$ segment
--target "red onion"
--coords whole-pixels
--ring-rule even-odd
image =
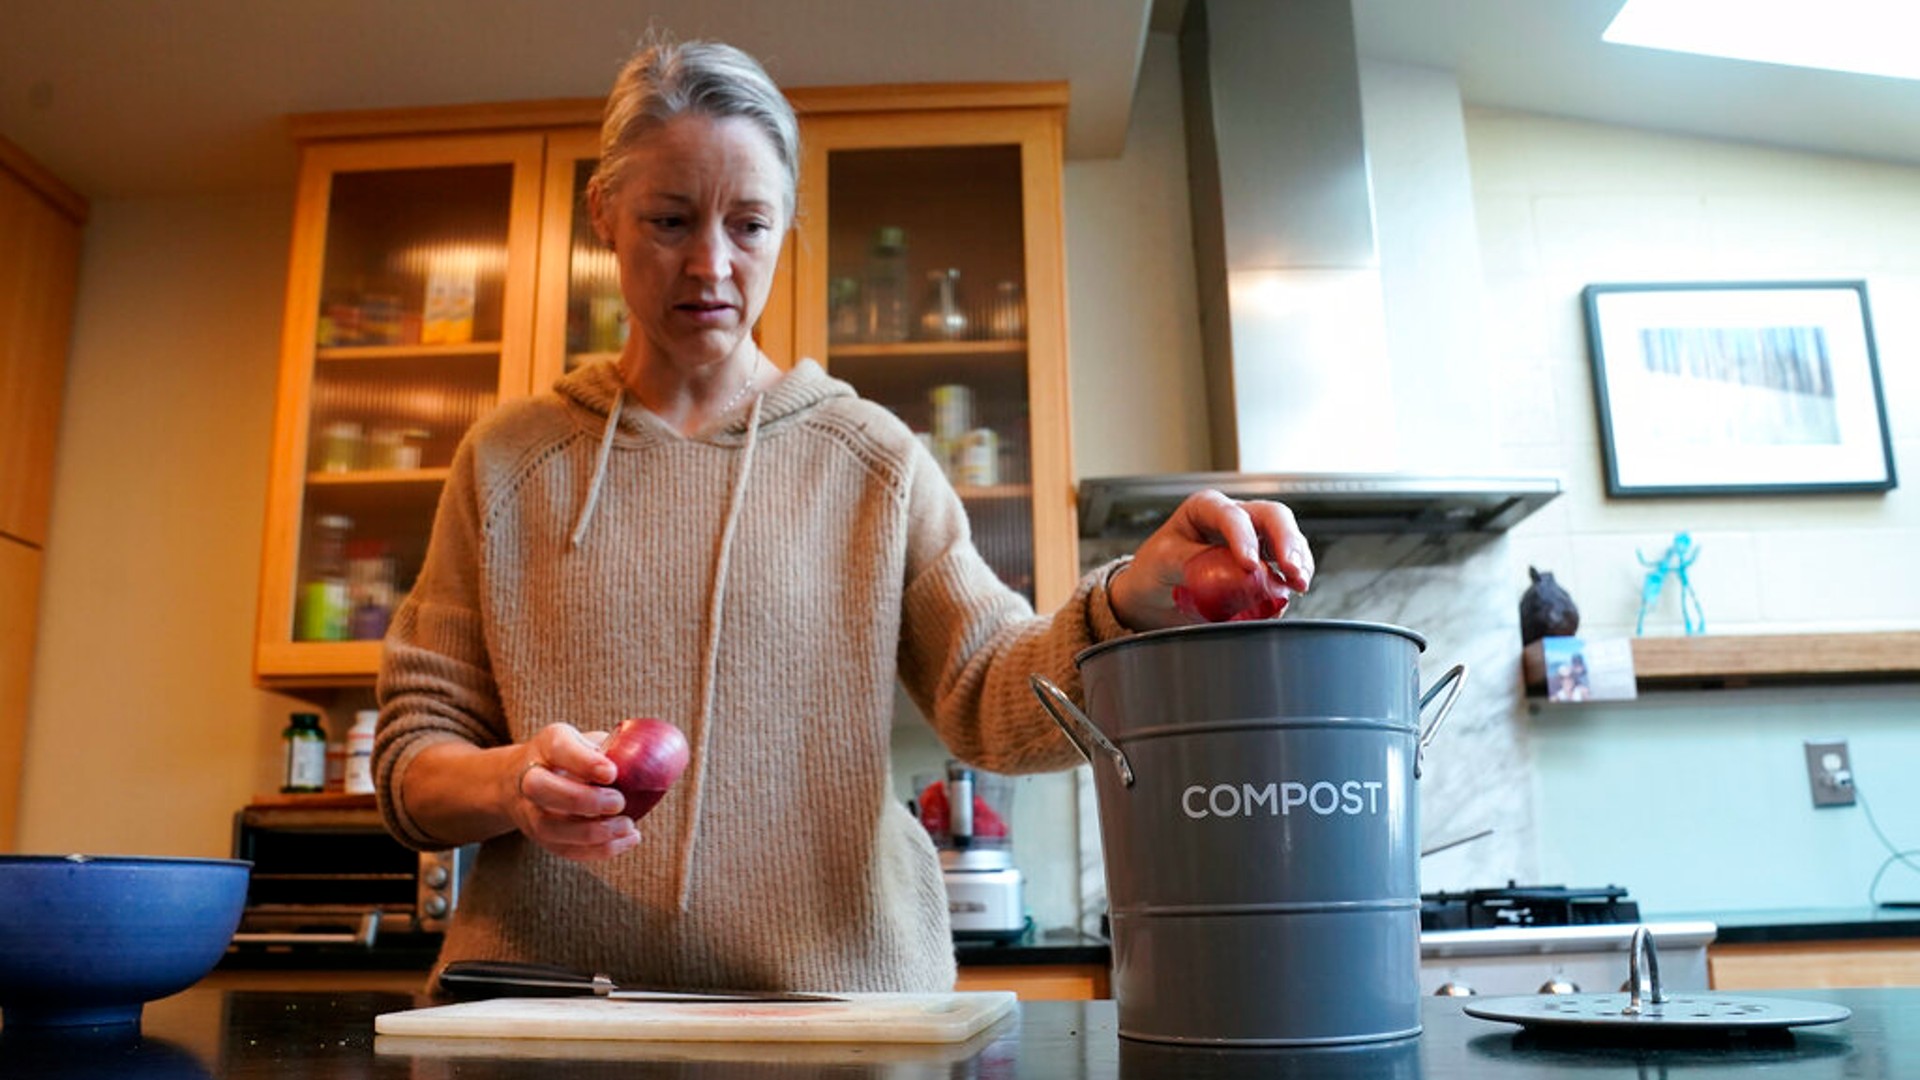
[[[1219,622],[1274,618],[1281,615],[1293,593],[1271,566],[1264,562],[1253,573],[1245,570],[1229,547],[1211,546],[1189,559],[1183,567],[1183,582],[1172,590],[1175,607],[1208,622]]]
[[[651,810],[686,769],[689,759],[689,746],[685,737],[677,727],[661,720],[645,718],[623,720],[601,748],[619,770],[612,784],[626,799],[624,812],[636,822]]]

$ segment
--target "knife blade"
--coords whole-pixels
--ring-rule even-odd
[[[804,1003],[841,1002],[846,998],[814,993],[758,991],[692,991],[621,987],[604,974],[585,974],[557,966],[521,962],[476,960],[451,962],[439,973],[438,987],[442,994],[457,1000],[477,1000],[502,997],[593,997],[620,1000],[671,1003]]]

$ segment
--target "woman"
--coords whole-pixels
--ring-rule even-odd
[[[456,456],[419,582],[396,616],[382,666],[376,772],[380,804],[392,833],[413,847],[485,842],[441,957],[531,960],[608,973],[627,983],[694,988],[932,991],[952,987],[955,973],[945,897],[931,841],[890,789],[889,740],[894,683],[901,682],[956,756],[1002,773],[1066,768],[1079,759],[1027,690],[1034,671],[1077,693],[1073,655],[1100,640],[1189,620],[1170,601],[1183,561],[1209,544],[1227,543],[1251,569],[1264,546],[1298,590],[1311,576],[1305,545],[1285,507],[1196,495],[1129,560],[1090,573],[1061,611],[1042,619],[996,578],[971,545],[964,509],[932,459],[896,417],[805,360],[783,375],[752,341],[796,201],[797,125],[789,106],[755,61],[727,45],[692,43],[647,46],[623,70],[609,98],[589,201],[593,226],[615,253],[633,331],[621,357],[567,374],[547,396],[503,406],[473,430]],[[620,718],[646,715],[680,725],[693,747],[690,768],[663,802],[638,824],[624,818],[601,741]]]

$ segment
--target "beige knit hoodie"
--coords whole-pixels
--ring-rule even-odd
[[[953,754],[989,771],[1020,772],[1070,767],[1080,759],[1032,697],[1026,678],[1038,671],[1079,697],[1075,653],[1121,634],[1096,570],[1058,613],[1042,618],[997,579],[972,546],[964,509],[937,466],[899,419],[805,360],[758,397],[746,416],[703,438],[686,438],[624,395],[611,363],[592,364],[559,380],[554,394],[504,405],[475,428],[457,452],[418,583],[397,613],[383,656],[375,775],[385,823],[408,846],[441,847],[405,811],[405,771],[418,751],[441,739],[500,747],[557,721],[603,731],[629,716],[656,716],[682,727],[694,748],[688,773],[640,825],[642,845],[615,859],[586,864],[557,858],[513,832],[485,843],[440,957],[539,961],[610,974],[623,982],[670,987],[922,991],[951,988],[955,965],[944,892],[932,843],[892,788],[889,745],[895,680],[902,683]]]

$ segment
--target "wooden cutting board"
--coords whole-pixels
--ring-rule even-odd
[[[840,1002],[802,1003],[670,1003],[581,998],[506,998],[460,1003],[385,1014],[376,1017],[375,1032],[383,1036],[617,1040],[775,1042],[950,1043],[966,1040],[1012,1010],[1018,997],[1008,990],[922,994],[850,993]]]

